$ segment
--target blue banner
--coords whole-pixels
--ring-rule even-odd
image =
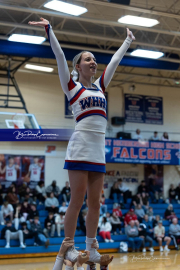
[[[133,95],[125,94],[125,118],[127,122],[144,123],[144,101],[143,96],[139,95]]]
[[[159,142],[151,141],[146,141],[126,140],[110,139],[106,139],[105,145],[106,157],[106,163],[126,163],[147,164],[151,164],[174,165],[180,165],[180,142],[167,142],[157,141]]]
[[[68,141],[70,138],[74,130],[72,129],[0,129],[0,141]]]
[[[156,97],[146,96],[144,97],[144,101],[145,107],[144,105],[145,111],[144,109],[145,119],[145,123],[148,124],[157,124],[162,125],[163,123],[163,113],[162,98],[160,97]]]
[[[162,97],[146,96],[140,95],[136,95],[126,94],[124,95],[125,101],[125,116],[126,122],[142,123],[162,125],[163,123],[163,101]]]

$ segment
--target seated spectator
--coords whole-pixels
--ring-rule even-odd
[[[118,179],[119,189],[121,193],[122,194],[124,199],[124,203],[127,203],[127,199],[132,197],[131,194],[131,192],[128,187],[124,184],[122,179]]]
[[[152,221],[150,220],[148,215],[146,214],[143,219],[142,222],[145,226],[146,224],[146,231],[149,236],[153,236],[153,230]]]
[[[129,223],[132,219],[133,220],[137,223],[138,219],[137,221],[137,216],[134,212],[134,209],[130,209],[129,211],[125,216],[124,221],[125,225],[129,225]]]
[[[144,210],[141,205],[142,204],[138,204],[135,210],[135,214],[136,214],[139,221],[142,222],[143,217],[144,219],[145,214]]]
[[[158,224],[154,229],[154,235],[155,241],[159,243],[160,249],[160,251],[163,251],[162,242],[164,242],[165,240],[166,244],[164,248],[164,251],[171,251],[168,248],[169,243],[171,242],[171,238],[167,236],[165,238],[165,228],[166,227],[162,226],[162,220],[160,220],[159,219]]]
[[[49,212],[48,217],[45,219],[44,224],[44,229],[43,231],[46,237],[49,238],[49,233],[51,237],[54,237],[55,231],[55,217],[53,212]]]
[[[28,205],[28,201],[26,198],[22,204],[22,208],[21,206],[20,214],[24,217],[25,220],[23,221],[26,221],[31,209],[29,203]]]
[[[23,243],[23,234],[22,230],[18,230],[18,231],[12,226],[12,222],[11,221],[7,221],[6,224],[6,226],[2,229],[1,234],[1,239],[6,239],[6,244],[5,248],[10,248],[10,240],[13,239],[19,239],[20,245],[21,248],[25,248],[26,247]]]
[[[123,195],[120,191],[119,187],[119,183],[117,182],[115,182],[111,188],[110,193],[110,194],[109,198],[113,200],[115,204],[116,203],[124,203],[123,196]]]
[[[6,201],[5,201],[2,206],[1,208],[0,215],[0,224],[3,225],[5,224],[7,220],[10,220],[12,223],[14,210],[13,208],[11,204],[10,204]]]
[[[161,218],[160,215],[156,215],[155,217],[156,218],[152,220],[153,228],[157,226],[159,221],[162,220],[162,216]]]
[[[131,206],[137,207],[138,204],[142,204],[142,202],[141,195],[138,193],[132,197]]]
[[[175,213],[173,209],[173,205],[171,204],[170,203],[164,214],[164,216],[166,220],[170,220],[170,222],[173,218],[177,218]]]
[[[167,132],[164,132],[162,137],[161,138],[162,141],[170,141],[169,136]]]
[[[31,223],[31,227],[30,228],[32,232],[36,232],[37,234],[35,240],[34,245],[37,246],[42,243],[44,244],[46,248],[49,246],[49,239],[46,238],[43,232],[43,230],[39,221],[39,217],[34,217],[34,221]]]
[[[178,220],[177,218],[173,218],[172,220],[172,224],[170,224],[169,229],[169,234],[170,236],[173,240],[176,250],[179,250],[178,244],[177,244],[180,240],[180,225],[178,224]]]
[[[15,192],[17,195],[18,191],[17,193],[16,183],[14,182],[12,182],[10,186],[8,188],[6,193],[8,194],[9,193],[12,191],[12,188],[15,188]]]
[[[105,198],[104,194],[102,194],[100,200],[100,215],[102,215],[107,212],[107,205],[105,203]]]
[[[110,223],[110,222],[107,221],[106,217],[104,217],[103,216],[102,221],[99,227],[99,234],[103,239],[106,242],[113,242],[115,241],[111,239],[111,235],[110,233],[112,229],[112,227]]]
[[[139,248],[140,248],[143,241],[143,239],[139,237],[139,233],[137,225],[135,225],[135,221],[133,220],[132,219],[129,223],[129,225],[125,226],[125,233],[128,238],[128,241],[132,248],[132,252],[135,252],[135,248],[137,252],[139,252]]]
[[[159,132],[155,131],[153,136],[150,137],[150,140],[153,141],[159,141],[160,139],[159,138],[158,133]]]
[[[110,222],[111,214],[108,212],[102,216],[99,216],[98,228],[102,222],[104,216],[105,218],[106,216],[106,220],[109,222]]]
[[[28,217],[28,220],[31,224],[34,220],[35,215],[37,217],[39,217],[39,211],[37,209],[36,203],[34,203],[30,205],[30,209]]]
[[[22,222],[21,225],[22,230],[23,234],[24,244],[25,246],[25,241],[26,239],[30,239],[35,238],[35,240],[39,239],[37,238],[38,236],[37,232],[34,232],[27,227],[27,223],[26,222]]]
[[[170,188],[168,192],[169,196],[169,202],[172,203],[176,203],[176,190],[173,184],[172,185],[171,183]]]
[[[23,201],[25,196],[27,185],[24,181],[21,186],[19,186],[18,190],[18,194],[20,198],[20,201]]]
[[[153,221],[151,220],[155,219],[154,213],[153,212],[153,208],[152,207],[148,207],[146,214],[148,215],[150,221]]]
[[[62,206],[59,207],[59,214],[64,215],[65,215],[66,211],[67,211],[68,207],[66,204],[66,202],[64,202],[63,201]]]
[[[15,187],[12,187],[7,195],[7,199],[8,203],[12,205],[14,209],[14,211],[16,207],[19,202],[18,196],[17,196]]]
[[[63,199],[66,203],[69,202],[70,202],[70,198],[71,192],[70,188],[69,183],[70,182],[66,181],[66,184],[64,188],[63,188],[61,193],[63,197]]]
[[[45,209],[50,212],[56,213],[58,212],[59,202],[55,196],[54,198],[54,194],[52,191],[50,194],[50,197],[45,200]]]
[[[61,235],[61,230],[64,229],[64,220],[65,216],[60,214],[56,214],[55,217],[55,222],[57,233],[60,238]]]
[[[138,140],[143,140],[143,135],[142,137],[141,132],[139,128],[138,130],[137,128],[136,133],[133,137],[133,139]]]
[[[39,181],[35,189],[36,190],[36,194],[37,198],[39,201],[39,202],[43,204],[46,198],[47,198],[46,189],[44,183],[44,181]]]
[[[123,214],[122,213],[120,204],[115,203],[113,206],[113,214],[115,212],[117,216],[120,220],[123,220]]]
[[[144,180],[142,180],[140,186],[139,184],[137,194],[138,194],[142,195],[140,194],[144,193],[148,195],[148,188]]]
[[[150,198],[151,196],[152,203],[157,203],[159,199],[163,198],[162,191],[161,187],[158,185],[156,183],[155,179],[150,179],[149,192]]]
[[[145,243],[149,242],[149,250],[152,252],[154,252],[153,245],[153,239],[149,236],[148,235],[147,231],[147,227],[144,223],[140,223],[138,229],[139,233],[139,237],[142,238],[143,242],[142,240],[142,252],[146,252]]]
[[[3,189],[1,183],[0,186],[0,207],[3,203]]]
[[[178,200],[179,205],[180,203],[180,182],[179,184],[176,188],[176,200]]]
[[[86,209],[81,209],[81,210],[78,217],[79,223],[79,228],[86,236],[86,227],[85,222],[87,214],[87,209],[85,208]],[[100,217],[102,217],[101,215]]]
[[[141,195],[141,199],[142,207],[143,208],[146,213],[149,207],[149,197],[144,191]]]
[[[52,185],[50,185],[46,188],[46,192],[49,196],[53,191],[55,197],[58,198],[60,194],[60,189],[57,185],[57,184],[56,180],[53,180],[51,184]]]
[[[19,225],[21,222],[25,222],[26,220],[26,219],[21,212],[21,208],[22,208],[21,204],[18,204],[16,208],[14,216],[14,221],[13,219],[15,229],[17,230],[19,229]]]
[[[24,199],[23,197],[22,203],[24,200],[28,200],[29,205],[30,204],[33,203],[34,199],[34,195],[32,191],[29,187],[26,187],[25,194]]]
[[[110,220],[110,222],[112,226],[112,233],[116,235],[119,234],[117,233],[122,234],[121,227],[121,222],[116,212],[113,212],[112,215],[109,220]],[[118,229],[118,233],[117,232]]]

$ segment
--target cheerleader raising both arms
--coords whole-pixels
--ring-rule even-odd
[[[106,116],[106,101],[104,93],[114,74],[116,69],[132,42],[135,38],[130,30],[127,28],[127,37],[122,45],[114,55],[101,76],[93,83],[93,79],[97,70],[97,65],[95,57],[91,52],[84,51],[75,56],[73,60],[73,78],[71,78],[66,59],[59,43],[55,36],[51,26],[46,19],[41,18],[40,22],[29,22],[29,25],[45,27],[51,47],[57,60],[59,76],[62,88],[68,99],[73,110],[75,121],[75,130],[69,141],[66,154],[64,169],[68,170],[69,179],[71,190],[71,200],[65,216],[64,228],[65,232],[65,236],[74,239],[77,223],[77,219],[84,200],[86,192],[88,200],[88,213],[86,219],[86,250],[90,251],[89,262],[101,263],[103,255],[101,256],[96,249],[90,246],[96,238],[99,216],[100,202],[100,198],[103,186],[105,171],[105,133],[107,121]],[[74,245],[67,250],[65,258],[75,263],[79,254]]]

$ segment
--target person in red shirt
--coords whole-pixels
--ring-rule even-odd
[[[117,203],[116,202],[113,206],[113,214],[115,212],[117,216],[121,219],[122,219],[123,215],[121,210],[121,206]]]
[[[128,225],[131,220],[137,221],[135,220],[137,220],[137,216],[134,212],[134,209],[130,209],[128,213],[126,215],[124,221],[125,225]]]

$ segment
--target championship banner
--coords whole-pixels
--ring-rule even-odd
[[[145,96],[144,99],[145,107],[144,105],[145,110],[144,112],[145,116],[144,119],[146,124],[155,124],[162,125],[163,123],[163,113],[162,98],[160,97],[153,97]]]
[[[139,95],[133,95],[125,94],[125,116],[126,122],[144,123],[144,101],[143,96]]]
[[[12,183],[15,183],[16,187],[20,186],[24,183],[26,183],[26,186],[32,189],[34,189],[39,181],[44,181],[44,173],[45,169],[44,167],[45,161],[45,157],[43,156],[32,156],[26,155],[28,156],[22,155],[24,156],[18,155],[14,155],[0,154],[0,184],[2,187],[4,192],[10,187]]]
[[[142,123],[151,124],[163,125],[163,98],[161,97],[148,96],[138,95],[125,94],[124,96],[125,100],[125,116],[126,122]]]
[[[146,164],[150,164],[173,165],[180,165],[180,142],[164,142],[158,141],[160,142],[148,141],[126,140],[110,139],[106,139],[105,143],[106,161],[108,163],[125,163]]]

